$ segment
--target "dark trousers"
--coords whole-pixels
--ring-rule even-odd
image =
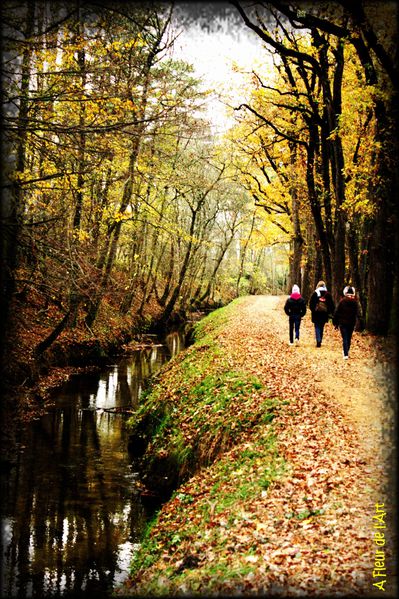
[[[348,357],[350,348],[352,335],[353,333],[354,327],[353,325],[341,324],[339,327],[341,333],[343,344],[343,352],[346,357],[347,355]]]
[[[290,315],[289,318],[289,338],[291,343],[293,343],[294,339],[294,328],[295,330],[295,338],[299,340],[299,333],[301,320],[301,316],[299,315]]]
[[[321,344],[323,337],[324,327],[326,323],[323,321],[321,322],[315,322],[314,324],[315,330],[316,342]]]

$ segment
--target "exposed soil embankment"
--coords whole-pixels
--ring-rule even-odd
[[[159,513],[133,564],[132,576],[121,592],[142,595],[272,594],[290,596],[311,594],[378,595],[373,574],[377,547],[374,535],[376,510],[384,514],[384,579],[385,594],[393,597],[396,583],[391,552],[395,532],[393,521],[396,507],[388,476],[391,459],[393,413],[395,400],[395,359],[389,342],[356,332],[349,361],[343,361],[340,334],[327,324],[322,348],[316,348],[309,315],[302,321],[300,346],[288,346],[288,322],[283,310],[284,298],[258,296],[241,299],[205,318],[198,327],[197,343],[168,363],[133,422],[132,446],[141,438],[140,454],[150,470],[170,458],[175,466],[176,484],[183,482]]]

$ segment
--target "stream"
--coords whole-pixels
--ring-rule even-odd
[[[54,406],[47,414],[23,426],[17,440],[18,453],[15,466],[2,482],[1,504],[2,510],[2,545],[1,596],[9,598],[72,596],[77,597],[109,597],[113,589],[126,578],[132,556],[139,544],[144,529],[155,508],[154,503],[140,493],[140,475],[127,451],[128,433],[126,422],[130,415],[126,410],[137,407],[145,381],[184,346],[184,336],[177,331],[150,346],[140,349],[95,373],[75,375],[54,394]]]

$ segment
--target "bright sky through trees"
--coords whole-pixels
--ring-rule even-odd
[[[173,56],[193,64],[196,74],[203,79],[206,86],[215,91],[218,96],[217,100],[213,95],[210,99],[208,112],[216,132],[223,133],[228,127],[233,125],[232,119],[226,115],[226,102],[229,103],[229,99],[233,100],[234,105],[244,100],[249,86],[245,84],[248,79],[247,73],[264,62],[267,55],[258,36],[243,25],[236,25],[228,19],[219,17],[215,28],[208,28],[202,27],[200,22],[196,21],[187,25],[178,22],[173,26],[178,35],[173,50]]]

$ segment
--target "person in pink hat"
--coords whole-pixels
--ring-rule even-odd
[[[291,294],[286,301],[284,308],[285,313],[289,316],[289,344],[293,346],[294,340],[294,328],[295,330],[295,341],[298,345],[300,334],[300,326],[302,317],[306,314],[306,301],[302,298],[299,287],[297,284],[293,285]]]

